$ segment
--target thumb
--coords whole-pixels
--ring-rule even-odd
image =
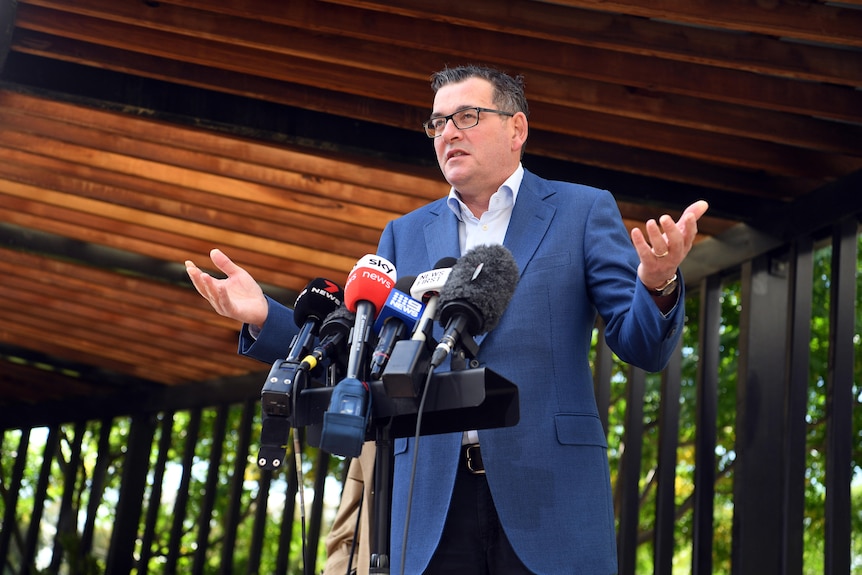
[[[238,266],[226,255],[220,250],[215,248],[210,251],[210,258],[215,266],[229,277],[243,270]]]
[[[705,213],[709,209],[709,204],[704,200],[698,200],[686,208],[683,215],[692,214],[695,220],[699,220]]]

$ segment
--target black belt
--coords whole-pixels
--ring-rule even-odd
[[[462,445],[462,460],[468,472],[475,475],[485,475],[485,470],[479,444],[470,444],[466,445]]]

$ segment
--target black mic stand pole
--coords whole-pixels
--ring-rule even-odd
[[[390,573],[391,508],[394,468],[394,446],[390,422],[383,425],[375,426],[375,445],[376,449],[373,482],[374,503],[370,552],[370,563],[369,574],[385,575]]]

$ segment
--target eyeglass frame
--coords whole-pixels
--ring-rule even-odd
[[[515,113],[508,112],[500,110],[474,106],[468,106],[457,110],[449,115],[441,116],[435,116],[425,121],[422,125],[427,136],[432,139],[440,136],[449,120],[451,120],[456,128],[460,130],[464,130],[472,128],[479,124],[480,116],[480,112],[486,112],[493,113],[509,117],[513,117]],[[453,117],[469,110],[476,110],[476,122],[470,126],[460,127]],[[434,134],[430,133],[430,123],[443,119],[443,129],[434,131]]]

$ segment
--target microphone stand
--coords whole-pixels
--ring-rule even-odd
[[[370,543],[369,574],[388,575],[390,571],[391,512],[394,475],[394,438],[413,437],[421,415],[421,435],[456,432],[516,425],[519,419],[518,386],[486,367],[480,367],[475,359],[478,346],[472,338],[462,333],[461,341],[450,352],[450,371],[429,376],[431,352],[437,344],[433,339],[423,342],[404,340],[398,342],[381,379],[369,382],[372,412],[365,440],[375,440],[376,456],[372,480],[374,495],[372,524],[368,534]],[[305,427],[307,444],[319,446],[322,417],[329,408],[333,385],[314,385],[314,381],[305,381],[295,394],[296,406],[288,418],[294,428]],[[423,414],[418,413],[419,401],[428,386]]]
[[[394,449],[391,418],[383,424],[377,425],[372,421],[375,432],[376,455],[374,473],[374,504],[372,530],[370,542],[370,556],[369,575],[389,575],[391,571],[390,561],[391,557],[391,517],[392,495],[394,484]],[[475,357],[478,352],[478,345],[472,337],[465,333],[450,354],[450,371],[464,371],[470,366],[476,367]],[[419,364],[427,368],[430,362],[431,351],[436,347],[437,343],[432,337],[423,344]],[[426,384],[432,385],[433,378]]]

